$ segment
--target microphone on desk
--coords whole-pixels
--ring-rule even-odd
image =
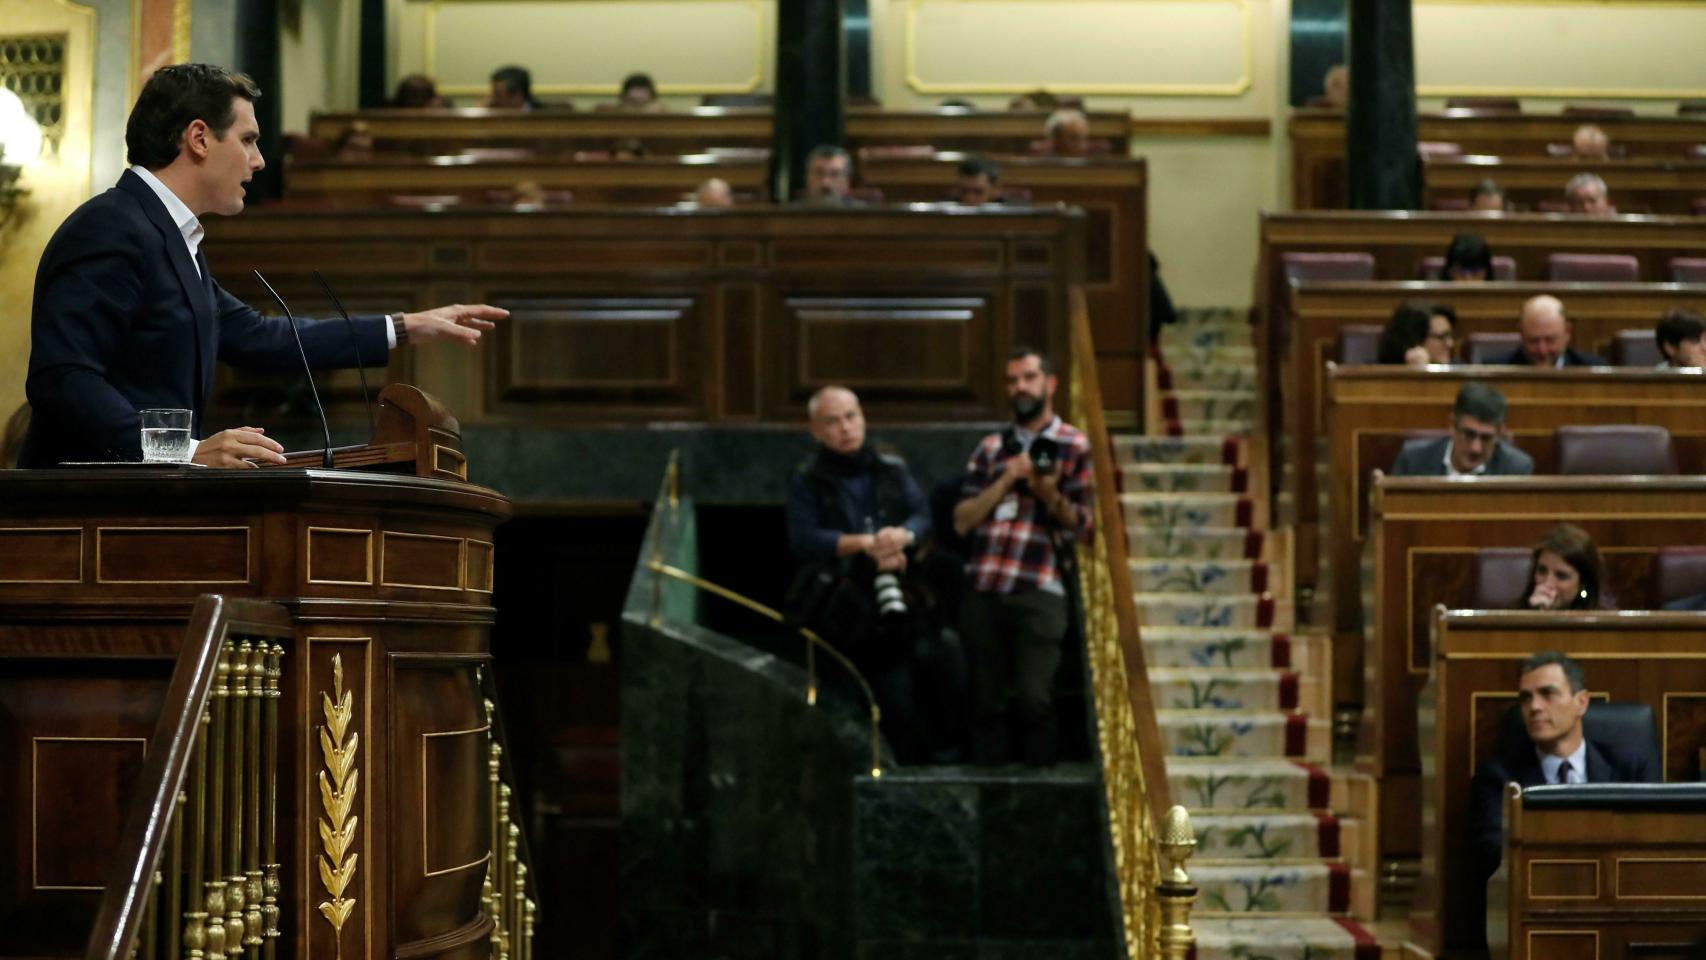
[[[369,444],[376,433],[375,416],[365,375],[365,368],[360,351],[361,344],[359,335],[353,320],[338,297],[318,270],[314,270],[313,275],[345,321],[357,362],[356,366],[361,384],[365,408],[370,429]]]
[[[328,469],[333,468],[333,453],[328,421],[314,382],[312,370],[308,360],[297,323],[283,299],[258,271],[254,269],[253,274],[284,312],[293,334],[303,366],[314,403],[322,425],[325,442],[323,454],[323,466]]]

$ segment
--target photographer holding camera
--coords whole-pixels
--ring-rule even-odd
[[[1021,738],[1017,757],[1030,764],[1049,765],[1057,760],[1058,742],[1052,687],[1069,621],[1066,575],[1073,560],[1072,544],[1092,533],[1092,476],[1088,438],[1056,415],[1052,403],[1058,383],[1049,359],[1034,349],[1020,348],[1008,356],[1005,385],[1016,423],[1007,430],[986,436],[973,453],[954,512],[955,531],[970,538],[969,588],[962,602],[960,632],[967,645],[972,667],[972,745],[976,762],[996,765],[1013,759],[1008,742],[1008,700],[1015,699]]]
[[[866,443],[864,417],[857,396],[845,388],[833,386],[820,389],[808,403],[811,433],[819,445],[791,477],[787,507],[790,546],[799,568],[785,604],[792,619],[811,629],[850,657],[872,686],[882,713],[882,729],[902,762],[926,760],[951,750],[963,721],[963,668],[957,647],[948,648],[942,637],[932,593],[917,576],[919,551],[931,529],[927,502],[902,459],[877,453]],[[915,682],[915,667],[925,674]]]

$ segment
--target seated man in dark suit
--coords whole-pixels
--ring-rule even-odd
[[[1530,742],[1504,755],[1480,763],[1471,781],[1469,808],[1469,837],[1477,890],[1497,871],[1502,857],[1502,813],[1506,786],[1514,782],[1526,787],[1565,783],[1619,783],[1656,781],[1658,777],[1642,753],[1616,744],[1590,740],[1584,734],[1583,719],[1589,708],[1589,695],[1581,665],[1560,652],[1548,651],[1532,654],[1521,666],[1517,701]]]
[[[1609,363],[1601,357],[1576,350],[1571,344],[1573,328],[1559,299],[1549,295],[1538,295],[1527,301],[1522,310],[1519,328],[1522,344],[1505,356],[1495,358],[1494,363],[1559,368],[1570,366],[1605,366]]]
[[[1454,403],[1451,434],[1435,440],[1407,443],[1390,472],[1395,476],[1531,475],[1534,471],[1533,459],[1505,441],[1506,400],[1496,388],[1480,382],[1468,382],[1461,388]]]
[[[407,342],[450,341],[472,344],[508,311],[484,305],[453,305],[415,313],[354,317],[355,335],[340,321],[301,321],[302,353],[284,319],[263,316],[225,290],[213,277],[201,248],[206,214],[235,215],[245,207],[245,184],[264,166],[253,102],[261,93],[248,76],[205,64],[179,64],[158,69],[144,86],[128,119],[125,137],[130,166],[114,187],[80,205],[55,232],[38,264],[32,311],[32,338],[26,392],[34,414],[19,458],[22,467],[50,467],[66,461],[142,460],[139,411],[148,408],[188,409],[192,414],[192,459],[201,465],[244,468],[259,462],[283,463],[282,447],[260,428],[247,426],[203,434],[202,414],[212,389],[216,360],[247,368],[291,372],[301,369],[303,352],[312,367],[386,366],[390,349]]]

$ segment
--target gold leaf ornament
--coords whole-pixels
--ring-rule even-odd
[[[322,691],[322,710],[325,720],[318,733],[324,768],[317,775],[323,814],[317,824],[323,851],[317,862],[319,878],[330,899],[318,904],[318,910],[334,929],[337,956],[341,958],[341,933],[356,905],[355,899],[343,896],[355,877],[359,855],[352,852],[360,818],[351,815],[359,786],[359,770],[355,769],[360,735],[348,732],[354,705],[352,692],[345,690],[341,656],[333,655],[334,688],[331,694]]]

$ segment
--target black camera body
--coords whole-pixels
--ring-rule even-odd
[[[1060,445],[1055,439],[1039,435],[1032,439],[1029,451],[1034,473],[1038,475],[1051,475],[1058,469],[1060,460]],[[1009,459],[1025,451],[1025,447],[1011,429],[1004,434],[1002,454]],[[1029,484],[1021,480],[1017,488],[1029,493]]]

